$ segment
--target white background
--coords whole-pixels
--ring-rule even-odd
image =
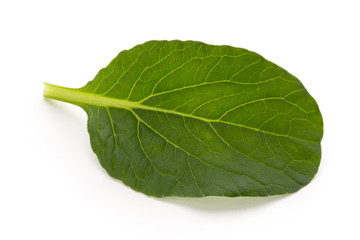
[[[338,1],[255,1],[198,1],[194,0],[168,1],[64,1],[0,1],[0,90],[0,239],[258,239],[360,239],[359,227],[360,206],[359,181],[360,165],[360,106],[360,7],[357,1],[344,0]],[[42,98],[43,81],[69,87],[81,87],[86,83],[120,51],[152,39],[166,39],[197,40],[212,44],[226,44],[255,51],[284,68],[299,78],[319,104],[324,120],[323,156],[318,174],[310,184],[296,193],[287,196],[262,198],[219,198],[187,199],[175,198],[157,199],[135,192],[118,181],[111,178],[101,167],[91,149],[86,126],[86,116],[82,108]]]

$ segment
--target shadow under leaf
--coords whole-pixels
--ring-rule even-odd
[[[287,197],[288,194],[284,195],[279,195],[264,197],[234,197],[232,198],[228,197],[224,197],[212,196],[201,198],[192,198],[170,197],[164,198],[159,200],[170,203],[180,205],[194,209],[202,211],[242,211],[267,205],[280,200]]]

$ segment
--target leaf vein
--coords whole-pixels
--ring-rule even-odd
[[[217,169],[225,172],[231,174],[239,175],[247,177],[260,184],[264,186],[266,186],[265,184],[250,176],[236,172],[231,171],[223,169],[220,168],[210,164],[193,155],[182,148],[178,146],[170,141],[164,136],[158,132],[143,120],[131,109],[129,109],[137,119],[147,126],[147,127],[153,131],[158,135],[175,147],[178,148],[187,154],[193,157],[201,162],[206,165],[212,168],[216,168]]]

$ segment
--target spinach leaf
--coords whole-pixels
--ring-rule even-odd
[[[100,70],[96,77],[82,88],[74,89],[45,84],[44,96],[74,104],[83,108],[88,113],[88,131],[90,135],[91,145],[101,164],[112,177],[120,180],[135,190],[155,197],[174,196],[199,197],[212,195],[219,196],[264,196],[294,192],[310,182],[316,173],[320,162],[323,127],[322,116],[316,103],[299,80],[280,67],[253,52],[244,49],[227,46],[217,46],[191,41],[151,41],[121,52],[107,67]]]

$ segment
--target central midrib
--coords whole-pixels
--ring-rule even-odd
[[[194,115],[177,111],[165,109],[144,105],[143,104],[126,100],[116,99],[109,97],[101,95],[90,93],[82,92],[76,89],[62,87],[46,83],[45,82],[44,96],[47,97],[77,105],[83,104],[101,107],[112,107],[126,109],[139,109],[177,115],[179,116],[191,118],[207,122],[208,123],[212,123],[216,122],[221,123],[228,124],[272,135],[294,139],[301,141],[308,142],[313,142],[311,141],[297,138],[283,134],[280,134],[259,129],[235,123],[225,121],[218,119],[209,119]]]

